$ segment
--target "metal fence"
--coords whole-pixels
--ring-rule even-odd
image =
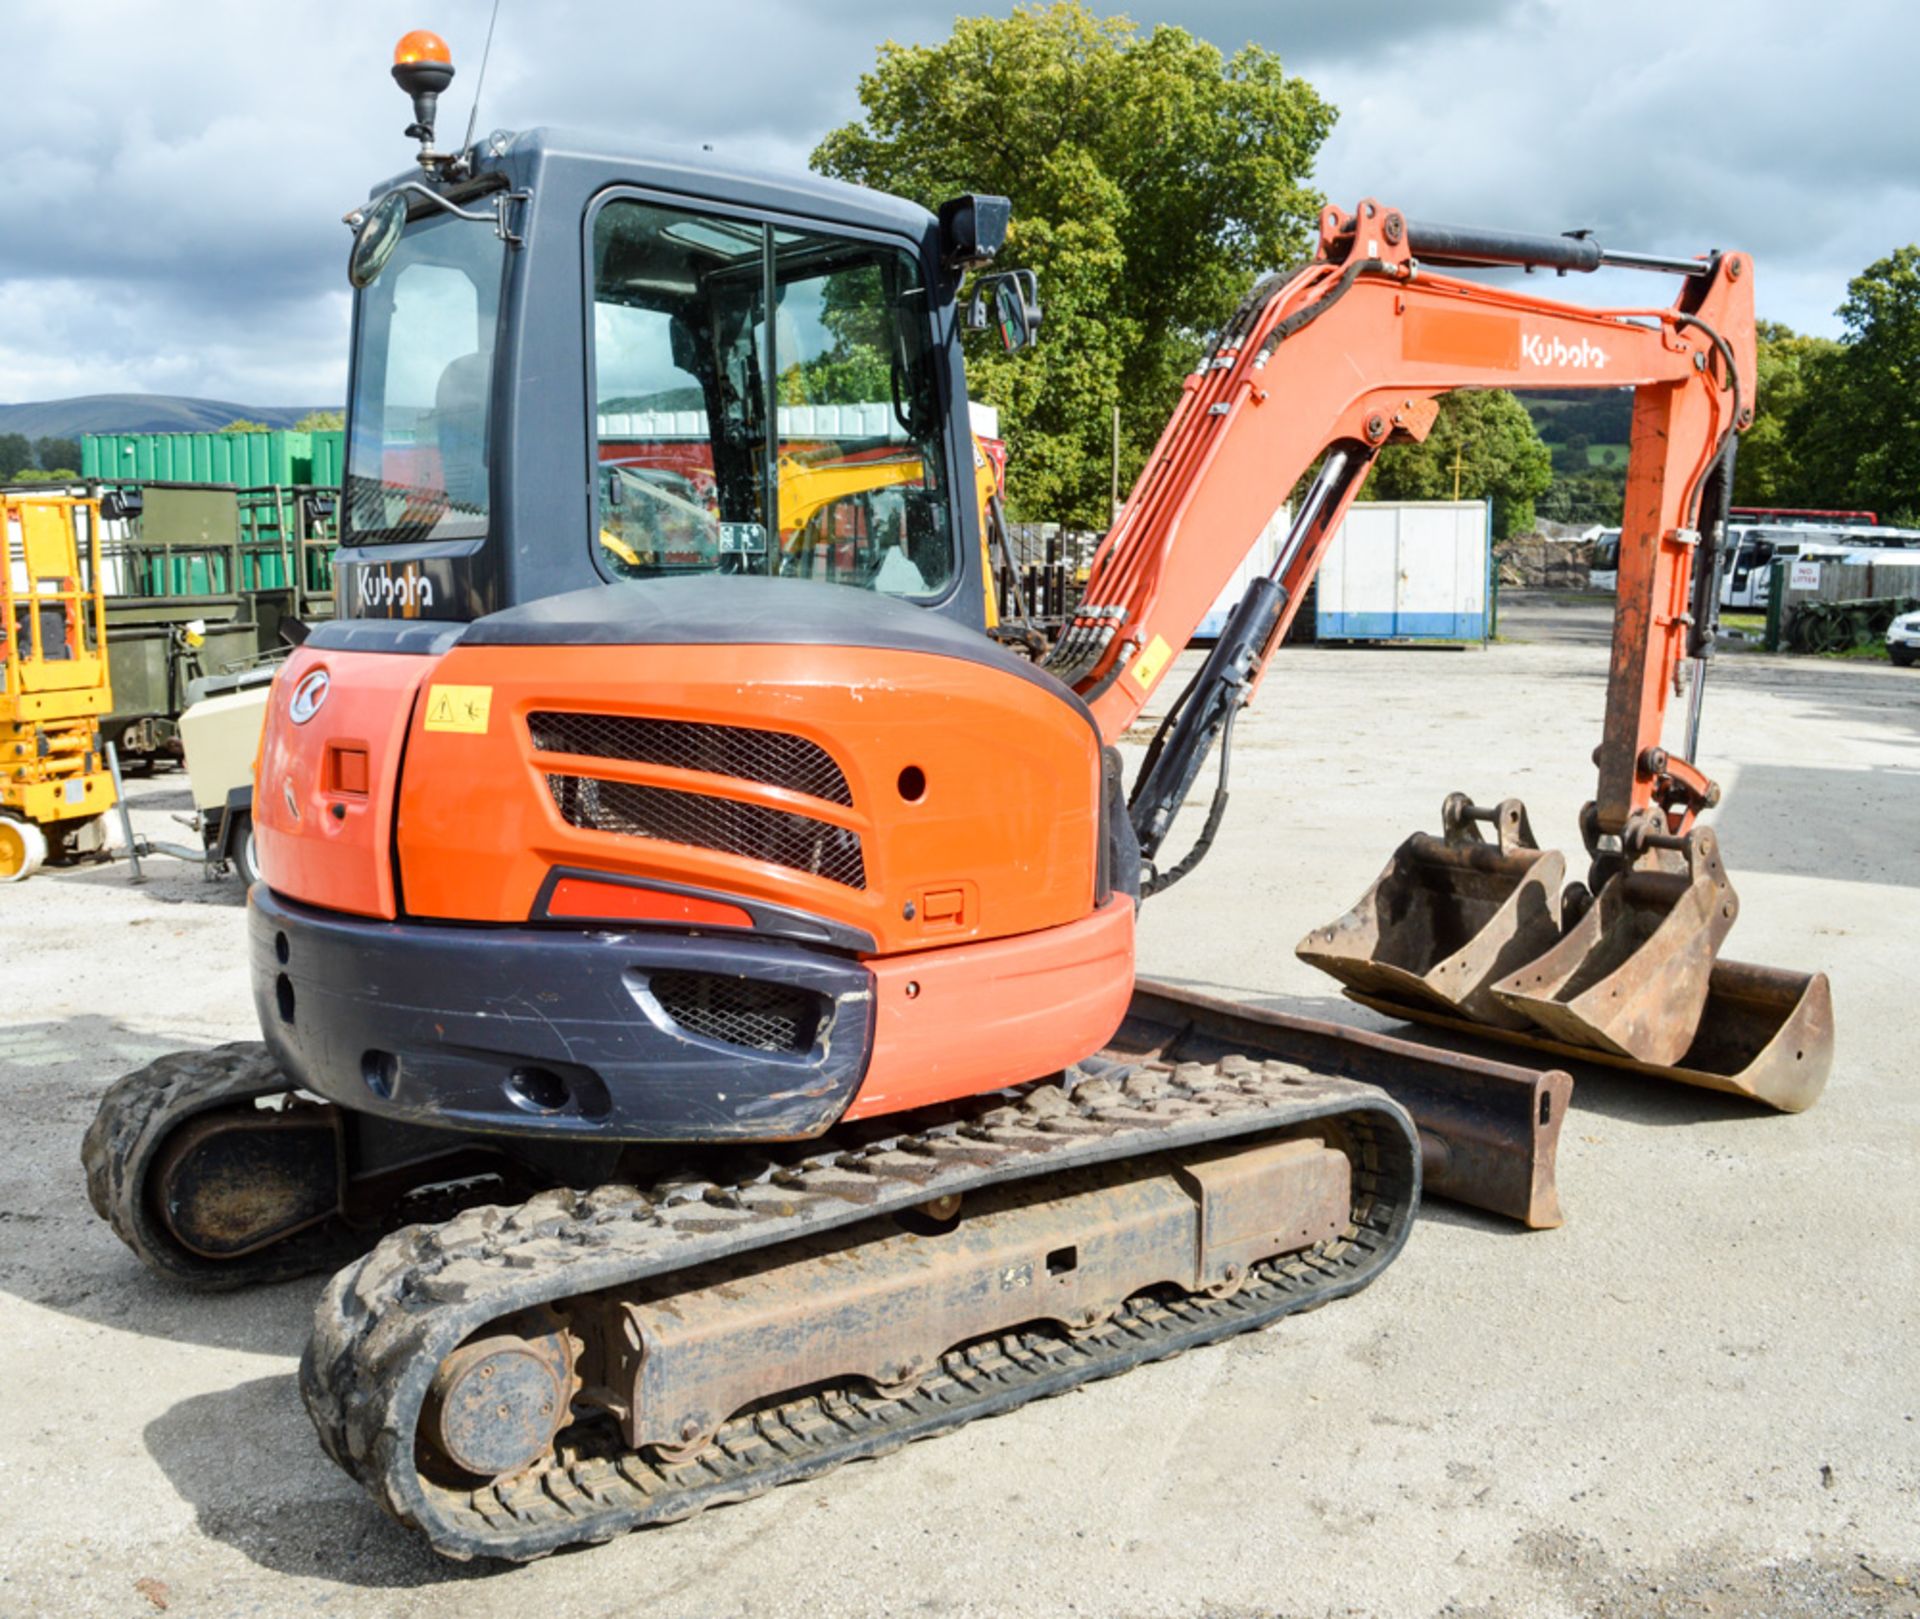
[[[1883,633],[1887,622],[1920,594],[1920,565],[1910,559],[1860,562],[1784,559],[1775,561],[1769,590],[1765,642],[1767,650],[1834,651]]]
[[[1029,616],[1043,624],[1062,620],[1079,602],[1095,552],[1104,535],[1098,532],[1066,529],[1054,523],[1009,523],[1006,532],[1008,557],[994,559],[1002,613],[1017,614],[1022,604]]]

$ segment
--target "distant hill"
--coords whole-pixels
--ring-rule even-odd
[[[632,414],[705,409],[705,395],[698,385],[684,385],[643,395],[615,396],[601,401],[598,408],[602,414]]]
[[[1564,441],[1575,434],[1583,435],[1594,445],[1624,445],[1629,441],[1634,395],[1630,388],[1587,390],[1528,390],[1516,395],[1532,417],[1541,437],[1551,444]]]
[[[86,433],[216,431],[237,418],[257,421],[276,428],[289,428],[313,409],[339,409],[339,405],[271,407],[175,396],[132,394],[105,394],[60,400],[0,405],[0,434],[19,433],[31,439],[46,437],[78,437]]]

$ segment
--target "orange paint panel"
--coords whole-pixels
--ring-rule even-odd
[[[655,889],[566,877],[557,883],[547,905],[547,916],[556,919],[626,920],[752,928],[752,916],[742,908],[694,896],[682,895]]]
[[[1110,741],[1134,723],[1154,684],[1128,675],[1155,639],[1182,650],[1277,503],[1329,446],[1348,439],[1370,446],[1399,430],[1420,437],[1435,397],[1457,388],[1645,388],[1682,385],[1708,423],[1695,448],[1707,452],[1734,423],[1724,364],[1704,364],[1712,346],[1694,322],[1721,334],[1744,381],[1740,405],[1750,420],[1754,344],[1751,264],[1738,254],[1720,259],[1716,273],[1682,291],[1678,311],[1664,318],[1643,308],[1598,310],[1410,267],[1405,234],[1394,244],[1383,229],[1363,236],[1355,252],[1392,261],[1385,270],[1364,269],[1339,251],[1273,288],[1234,343],[1188,379],[1173,415],[1091,565],[1080,625],[1110,638],[1075,678]],[[1310,535],[1284,581],[1290,596],[1283,626],[1302,603],[1325,545]],[[1691,510],[1699,472],[1675,496]],[[1328,511],[1327,534],[1340,513]]]
[[[1120,895],[1079,922],[1033,934],[890,959],[872,959],[876,998],[874,1047],[865,1080],[845,1116],[851,1119],[895,1112],[1030,1080],[1066,1067],[1100,1049],[1121,1024],[1133,989],[1135,907],[1130,897]]]
[[[330,744],[328,774],[331,787],[335,792],[365,796],[368,791],[370,778],[367,753],[364,748],[340,744]]]
[[[447,732],[413,720],[400,792],[397,844],[407,911],[416,916],[480,922],[525,920],[553,867],[581,868],[785,905],[864,930],[885,956],[1037,931],[1081,920],[1093,909],[1100,829],[1099,741],[1081,713],[1061,697],[1009,671],[930,653],[833,646],[477,646],[455,646],[433,666],[432,684],[489,688],[490,718],[485,732]],[[844,775],[851,806],[721,771],[535,751],[526,716],[536,711],[638,716],[798,736],[825,751]],[[605,817],[562,809],[548,775],[614,782]],[[857,837],[860,862],[853,882],[808,865],[808,848],[845,856]],[[619,805],[660,811],[651,836]]]
[[[255,774],[253,817],[258,849],[269,886],[279,895],[326,909],[390,919],[397,914],[391,855],[393,808],[402,746],[417,689],[436,661],[428,656],[311,650],[296,649],[273,684]]]
[[[435,659],[397,653],[344,653],[300,648],[276,676],[253,772],[253,835],[269,888],[286,898],[362,916],[397,916],[394,870],[394,792],[413,696]],[[367,792],[337,790],[329,766],[339,749],[359,749],[367,758]]]
[[[1516,317],[1417,305],[1408,309],[1402,322],[1402,355],[1405,360],[1449,366],[1472,366],[1517,372],[1520,361],[1520,323]]]

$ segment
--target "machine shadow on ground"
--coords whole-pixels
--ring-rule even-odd
[[[312,1307],[325,1278],[317,1276],[236,1293],[198,1292],[152,1275],[96,1215],[88,1201],[80,1147],[102,1091],[114,1080],[164,1054],[215,1044],[132,1030],[111,1019],[90,1014],[0,1029],[0,1090],[16,1107],[14,1127],[27,1135],[56,1137],[55,1161],[64,1158],[68,1168],[49,1185],[0,1174],[0,1290],[20,1300],[85,1322],[144,1337],[261,1354],[297,1356],[310,1332]]]
[[[491,1560],[462,1564],[440,1558],[353,1487],[324,1455],[313,1435],[292,1373],[256,1379],[182,1400],[146,1425],[141,1435],[146,1449],[181,1499],[194,1509],[197,1530],[271,1572],[369,1589],[402,1590],[485,1578],[511,1572],[514,1565]],[[271,1479],[264,1502],[258,1480]]]
[[[311,1333],[314,1304],[327,1278],[319,1275],[231,1293],[199,1291],[153,1276],[82,1203],[86,1231],[78,1220],[3,1222],[11,1231],[6,1262],[0,1263],[0,1289],[27,1303],[97,1326],[156,1340],[261,1355],[297,1357]]]
[[[76,1097],[84,1100],[89,1119],[99,1091],[119,1075],[169,1052],[206,1048],[209,1043],[135,1030],[108,1016],[88,1013],[54,1020],[0,1026],[0,1085],[10,1097],[17,1096],[23,1086],[54,1079],[86,1081],[73,1087]],[[76,1164],[80,1137],[75,1135]]]

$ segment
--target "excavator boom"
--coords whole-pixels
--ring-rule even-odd
[[[1738,253],[1685,262],[1686,285],[1672,308],[1595,310],[1433,272],[1415,256],[1417,244],[1438,234],[1457,256],[1477,244],[1511,262],[1594,269],[1608,259],[1591,243],[1424,228],[1370,200],[1350,216],[1329,208],[1322,220],[1320,258],[1301,272],[1260,283],[1194,371],[1118,522],[1096,553],[1085,597],[1048,665],[1085,696],[1110,740],[1131,725],[1272,512],[1319,463],[1324,483],[1300,514],[1270,572],[1284,599],[1261,655],[1260,669],[1291,623],[1332,537],[1381,447],[1426,437],[1445,393],[1462,389],[1636,389],[1622,550],[1619,607],[1598,800],[1603,829],[1617,834],[1680,773],[1646,768],[1658,745],[1675,667],[1691,650],[1690,586],[1705,481],[1750,412],[1754,330],[1750,263]],[[1557,264],[1561,247],[1588,248],[1574,265]]]
[[[1608,1060],[1800,1107],[1818,1093],[1832,1052],[1824,980],[1715,963],[1738,906],[1712,836],[1694,822],[1721,794],[1694,760],[1717,591],[1717,558],[1737,431],[1750,424],[1755,347],[1751,263],[1737,252],[1684,260],[1608,252],[1586,237],[1536,237],[1422,224],[1370,199],[1351,214],[1326,209],[1315,263],[1258,284],[1193,373],[1121,516],[1096,555],[1085,598],[1049,659],[1115,738],[1135,720],[1285,492],[1307,485],[1284,542],[1157,733],[1129,805],[1145,856],[1154,860],[1211,747],[1221,749],[1221,785],[1194,851],[1170,870],[1149,869],[1148,894],[1187,874],[1211,841],[1223,808],[1233,716],[1252,697],[1379,450],[1428,435],[1444,393],[1465,388],[1635,389],[1614,635],[1595,795],[1582,817],[1589,883],[1558,894],[1559,856],[1543,861],[1518,801],[1495,810],[1450,797],[1444,841],[1418,834],[1353,912],[1303,941],[1299,952],[1376,1005]],[[1666,308],[1590,309],[1432,271],[1430,263],[1585,271],[1612,265],[1681,275],[1681,294]],[[1664,744],[1668,703],[1687,660],[1694,668],[1684,748]],[[1732,984],[1776,986],[1757,1002]],[[1786,1073],[1773,1052],[1794,1048]]]

